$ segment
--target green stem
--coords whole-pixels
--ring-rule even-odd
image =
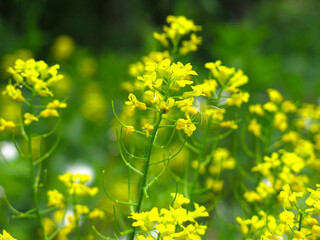
[[[32,188],[32,194],[35,210],[36,208],[36,214],[41,230],[43,237],[43,239],[48,240],[48,237],[45,231],[40,210],[39,211],[38,195],[37,197],[38,187],[38,182],[37,177],[35,171],[35,166],[33,165],[32,150],[32,137],[31,139],[32,128],[30,124],[27,138],[28,144],[29,155],[30,175],[31,182]],[[33,109],[35,94],[34,90],[32,93],[29,110],[30,114],[33,114]],[[37,170],[40,171],[40,170],[41,169]]]
[[[145,157],[146,158],[146,162],[145,167],[143,173],[143,177],[141,181],[138,200],[137,206],[135,212],[138,213],[140,212],[142,204],[144,197],[144,190],[146,186],[148,172],[150,164],[152,148],[155,141],[156,137],[162,118],[162,113],[160,113],[154,128],[154,130],[149,143]],[[135,236],[136,228],[134,227],[129,239],[133,240]]]
[[[76,239],[79,240],[81,239],[79,224],[79,215],[77,214],[76,205],[77,204],[75,192],[72,196],[73,212],[75,219],[76,235]]]
[[[202,163],[205,159],[205,151],[209,134],[211,125],[211,118],[210,120],[209,118],[207,127],[204,133],[201,146],[202,146],[201,150],[199,153],[198,165],[192,182],[190,194],[190,204],[193,204],[194,191],[195,191],[196,186],[198,183],[199,176],[200,174],[200,170]]]
[[[303,214],[304,213],[300,212],[299,225],[298,230],[301,231],[302,226]]]

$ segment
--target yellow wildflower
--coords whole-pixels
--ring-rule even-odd
[[[43,219],[43,223],[46,234],[48,234],[48,235],[52,233],[55,229],[56,225],[55,227],[55,224],[50,218],[46,217],[44,218]]]
[[[130,93],[128,97],[129,101],[126,101],[125,104],[131,107],[132,111],[133,110],[136,108],[140,110],[146,110],[147,108],[145,103],[138,101],[135,95],[131,93]]]
[[[238,129],[238,125],[236,124],[234,120],[230,120],[228,121],[224,121],[220,123],[220,126],[223,128]]]
[[[105,215],[103,211],[97,208],[94,209],[94,210],[89,213],[89,218],[92,219],[101,219],[101,220],[103,219]]]
[[[24,115],[25,121],[24,119],[24,124],[27,125],[31,124],[33,121],[39,121],[39,119],[33,115],[29,113],[25,113]]]
[[[158,208],[154,207],[150,212],[146,212],[136,213],[133,212],[129,218],[131,218],[135,221],[132,224],[133,227],[140,227],[140,229],[147,232],[147,231],[151,231],[154,227],[155,223],[160,219],[159,214]]]
[[[48,207],[52,207],[63,208],[64,206],[64,198],[63,194],[61,194],[58,190],[54,189],[55,190],[50,190],[47,192],[48,200],[48,204],[47,202]]]
[[[52,109],[48,108],[40,112],[40,115],[45,118],[50,117],[59,117],[59,114],[57,110],[56,109]]]
[[[0,119],[0,131],[4,131],[6,129],[10,129],[8,130],[13,129],[16,127],[16,126],[14,122],[12,121],[6,121],[5,119],[1,118]]]
[[[177,130],[181,130],[183,129],[186,134],[190,137],[192,134],[196,129],[196,127],[192,122],[189,116],[187,116],[187,119],[183,119],[181,118],[177,120],[176,124],[176,128]]]
[[[260,116],[263,116],[264,115],[264,111],[261,105],[262,104],[257,104],[253,105],[250,105],[249,107],[249,111],[252,113],[254,113]]]
[[[14,238],[8,233],[7,233],[4,229],[2,234],[0,234],[0,239],[3,240],[17,240]]]
[[[148,138],[150,133],[150,131],[154,129],[153,125],[152,125],[149,123],[145,123],[144,125],[143,123],[142,130],[146,133],[146,137]]]
[[[173,207],[174,208],[176,209],[179,208],[183,205],[185,204],[189,204],[190,202],[190,200],[186,198],[181,194],[177,193],[178,194],[174,193],[171,193],[171,195],[174,199],[175,197]]]
[[[135,130],[133,126],[126,126],[124,129],[124,130],[126,134],[130,134],[134,133]]]
[[[257,121],[256,119],[252,119],[248,127],[248,130],[254,134],[252,135],[256,135],[254,136],[259,137],[261,134],[261,126]]]
[[[283,113],[279,112],[277,112],[274,117],[274,124],[275,128],[279,129],[281,131],[285,131],[288,126],[287,120],[287,116]]]
[[[267,89],[267,92],[269,96],[270,101],[274,102],[275,103],[281,103],[283,99],[283,96],[279,93],[280,92],[274,89]]]
[[[275,112],[279,109],[278,108],[273,102],[268,102],[264,104],[263,107],[266,111],[271,112]]]
[[[77,215],[80,215],[89,213],[89,209],[88,206],[79,204],[78,204],[74,206],[76,207],[75,208]]]
[[[61,102],[59,100],[55,100],[47,104],[47,108],[50,109],[65,108],[67,107],[67,103]]]
[[[14,100],[20,102],[26,101],[25,100],[25,99],[22,95],[22,93],[20,89],[16,89],[13,85],[9,84],[6,86],[6,90],[4,90],[2,94],[4,95],[8,95],[9,96]]]
[[[282,211],[284,212],[280,213],[279,217],[281,222],[290,226],[291,227],[293,227],[294,224],[294,220],[295,216],[293,212],[287,211]]]
[[[244,103],[248,102],[249,98],[249,93],[240,91],[237,92],[232,94],[230,98],[228,98],[226,103],[227,103],[228,106],[237,106],[239,109],[243,102]]]

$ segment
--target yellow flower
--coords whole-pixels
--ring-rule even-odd
[[[244,235],[248,234],[249,230],[249,229],[248,225],[251,224],[251,220],[249,219],[243,219],[239,217],[237,217],[236,220],[240,225],[241,231]]]
[[[0,240],[17,240],[14,238],[8,233],[7,233],[4,229],[2,234],[0,234]]]
[[[244,193],[244,198],[249,202],[257,202],[261,201],[261,197],[260,196],[257,192],[253,191],[248,191]]]
[[[103,211],[97,208],[94,209],[94,210],[89,213],[89,218],[92,219],[101,219],[101,220],[103,219],[105,215]]]
[[[92,196],[96,195],[98,191],[98,187],[91,187],[93,188],[83,185],[91,178],[89,175],[83,174],[73,174],[69,172],[66,173],[58,176],[59,180],[65,184],[65,185],[68,189],[69,194],[74,194],[84,196],[88,195]]]
[[[143,75],[143,77],[139,76],[138,75],[137,79],[143,81],[145,86],[149,87],[152,90],[160,88],[163,82],[163,79],[161,78],[157,78],[157,73],[155,72],[151,72],[153,73]]]
[[[177,130],[181,130],[183,129],[186,134],[190,137],[192,134],[196,129],[196,127],[192,122],[189,116],[187,116],[187,119],[183,119],[181,118],[177,120],[176,124],[176,128]]]
[[[153,37],[159,41],[160,41],[160,42],[164,47],[168,47],[169,43],[167,39],[167,34],[165,33],[160,33],[154,32],[153,35]]]
[[[176,101],[172,98],[168,98],[167,101],[160,101],[159,107],[161,112],[165,114],[169,112],[170,109],[174,106],[175,102]]]
[[[280,92],[274,89],[267,89],[267,92],[269,96],[270,101],[274,102],[275,103],[281,103],[283,99],[283,96],[279,93]]]
[[[282,110],[286,113],[292,113],[296,112],[297,107],[296,107],[292,101],[288,100],[287,100],[283,102],[282,105]]]
[[[182,45],[179,51],[181,55],[185,55],[192,51],[197,51],[198,49],[198,44],[199,46],[202,42],[202,38],[197,36],[196,34],[192,33],[190,37],[190,40],[186,41],[182,41]]]
[[[295,230],[294,233],[294,238],[293,236],[292,240],[307,240],[307,238],[304,233],[301,232],[297,230]]]
[[[235,106],[239,108],[241,107],[242,103],[245,103],[249,101],[249,93],[240,91],[237,92],[232,94],[230,98],[228,98],[226,102],[228,106]]]
[[[158,208],[154,207],[150,212],[146,212],[136,213],[133,212],[129,218],[131,218],[135,221],[132,224],[133,227],[140,227],[142,231],[146,231],[145,232],[153,230],[155,223],[156,223],[160,220]]]
[[[88,206],[79,204],[78,204],[74,206],[76,207],[75,208],[77,215],[80,215],[89,213],[89,209]]]
[[[134,133],[135,130],[133,126],[126,126],[124,129],[124,130],[126,134],[130,134]]]
[[[279,112],[277,112],[274,117],[274,124],[275,128],[279,129],[281,131],[285,131],[288,126],[287,120],[287,116],[283,113]]]
[[[189,204],[190,202],[190,200],[186,198],[181,194],[177,193],[178,194],[174,193],[171,193],[171,195],[174,199],[175,197],[173,207],[174,208],[176,209],[179,208],[183,205],[185,204]]]
[[[48,234],[48,235],[52,233],[55,229],[56,225],[55,227],[55,224],[50,218],[46,217],[44,218],[43,219],[43,223],[46,234]]]
[[[252,113],[254,113],[260,116],[263,116],[264,115],[264,111],[261,105],[262,104],[257,104],[253,105],[250,105],[249,107],[249,111]]]
[[[224,128],[237,129],[238,129],[238,125],[236,124],[234,120],[229,120],[231,121],[225,121],[220,123],[220,126]]]
[[[24,116],[25,120],[24,121],[25,125],[29,125],[30,124],[34,121],[39,121],[39,119],[33,115],[29,113],[25,113]]]
[[[209,215],[209,213],[207,212],[205,207],[203,206],[199,206],[199,204],[195,203],[194,202],[195,210],[193,211],[188,212],[188,215],[193,221],[198,218],[203,217],[208,217]]]
[[[45,118],[50,117],[59,117],[59,114],[57,110],[55,109],[50,109],[48,108],[40,112],[40,115]]]
[[[293,212],[287,211],[283,211],[285,212],[280,213],[279,217],[281,222],[290,226],[291,227],[293,227],[294,223],[294,220],[295,216]]]
[[[64,198],[63,194],[61,194],[58,190],[54,189],[55,190],[50,190],[47,192],[48,200],[48,204],[47,202],[48,207],[52,207],[63,208],[64,206]]]
[[[11,97],[12,99],[16,101],[21,102],[25,101],[25,99],[22,95],[22,93],[20,89],[16,89],[13,85],[9,84],[6,86],[6,90],[1,94],[6,95],[7,95]]]
[[[271,112],[275,112],[279,109],[278,108],[273,102],[268,102],[264,104],[263,107],[266,111]]]
[[[128,97],[129,101],[126,101],[125,104],[131,107],[132,111],[133,110],[136,108],[140,110],[146,110],[147,108],[145,103],[138,101],[135,95],[131,93],[130,93]]]
[[[248,130],[254,134],[252,135],[256,135],[254,136],[259,137],[261,134],[261,126],[257,121],[256,119],[252,119],[248,127]]]
[[[47,104],[47,108],[50,109],[65,108],[67,107],[67,103],[60,102],[59,100],[55,100]]]
[[[143,123],[142,130],[146,133],[146,137],[148,138],[151,130],[155,129],[154,128],[151,124],[147,123],[145,123],[144,125]]]
[[[10,129],[8,130],[13,129],[16,127],[16,126],[14,122],[12,121],[6,121],[5,119],[1,118],[0,119],[0,131],[4,131],[6,129]]]

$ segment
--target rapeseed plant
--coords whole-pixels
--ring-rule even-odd
[[[200,71],[191,62],[185,62],[183,56],[198,50],[202,40],[198,33],[203,28],[184,16],[169,16],[162,32],[154,32],[153,37],[161,43],[162,50],[152,52],[129,66],[129,74],[133,79],[120,85],[128,93],[121,105],[112,102],[112,110],[118,123],[116,133],[120,157],[128,172],[126,176],[116,177],[106,188],[103,171],[102,190],[114,204],[113,209],[108,202],[104,208],[92,206],[86,202],[98,194],[98,188],[87,185],[90,175],[67,172],[57,177],[64,187],[47,190],[47,208],[42,210],[38,200],[38,192],[44,181],[46,172],[42,170],[42,164],[58,146],[59,138],[45,154],[40,149],[41,142],[58,131],[62,112],[67,106],[66,100],[60,100],[55,96],[54,86],[65,77],[59,73],[59,65],[49,66],[43,61],[36,61],[32,58],[15,60],[14,66],[7,66],[10,79],[3,92],[3,96],[13,100],[15,109],[19,107],[21,113],[9,119],[0,118],[0,132],[13,132],[13,141],[21,157],[29,162],[29,169],[34,208],[25,212],[18,211],[5,199],[16,218],[36,218],[40,230],[38,237],[42,239],[93,239],[97,236],[104,239],[119,239],[118,235],[124,235],[123,239],[192,240],[203,239],[210,228],[210,218],[215,212],[218,202],[228,185],[224,175],[229,170],[238,171],[242,178],[236,182],[232,193],[241,205],[243,213],[235,218],[244,239],[316,239],[320,237],[319,215],[320,211],[320,182],[313,178],[320,169],[320,107],[313,104],[299,104],[286,98],[276,89],[267,89],[268,101],[264,103],[251,103],[249,93],[244,90],[249,80],[242,70],[223,65],[221,60],[209,62],[203,66],[208,76],[199,76]],[[81,111],[84,118],[93,122],[103,122],[107,106],[99,84],[88,84],[85,90]],[[58,61],[66,61],[74,53],[74,42],[70,37],[60,36],[55,42],[51,52]],[[93,77],[97,67],[96,60],[90,58],[81,60],[78,70],[83,77]],[[104,222],[110,213],[114,214],[116,232],[113,238],[103,236]],[[46,133],[38,132],[37,125],[47,118],[56,118],[56,126]],[[239,165],[242,152],[255,161],[250,166],[253,177]],[[0,239],[14,239],[10,234],[3,230]],[[235,133],[240,131],[241,150],[237,145],[238,138]],[[253,141],[253,146],[247,144],[247,137]],[[151,197],[157,191],[157,202]],[[246,110],[246,116],[241,115],[241,108]],[[122,232],[119,226],[126,226]],[[316,189],[308,188],[315,184]],[[69,84],[61,90],[70,88]]]

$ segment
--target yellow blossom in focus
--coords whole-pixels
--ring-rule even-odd
[[[130,93],[128,97],[129,101],[126,101],[125,104],[131,107],[132,111],[133,110],[136,108],[140,110],[146,110],[147,108],[145,103],[138,101],[135,95],[131,93]]]
[[[187,119],[183,119],[181,118],[177,120],[176,125],[176,129],[179,130],[184,130],[185,133],[190,137],[192,134],[196,129],[196,127],[192,122],[189,116],[187,116]]]
[[[155,224],[159,219],[159,213],[158,208],[154,207],[150,212],[132,213],[131,212],[131,216],[128,217],[131,218],[134,220],[132,226],[141,228],[141,230],[146,231],[146,232],[152,230]]]
[[[174,201],[173,208],[177,209],[181,207],[181,206],[185,204],[189,204],[190,202],[190,200],[186,198],[181,194],[177,193],[178,194],[174,193],[171,193],[171,195],[174,199]]]
[[[39,121],[39,119],[33,115],[29,113],[25,113],[24,115],[25,121],[24,119],[24,124],[27,125],[31,124],[33,121]]]

